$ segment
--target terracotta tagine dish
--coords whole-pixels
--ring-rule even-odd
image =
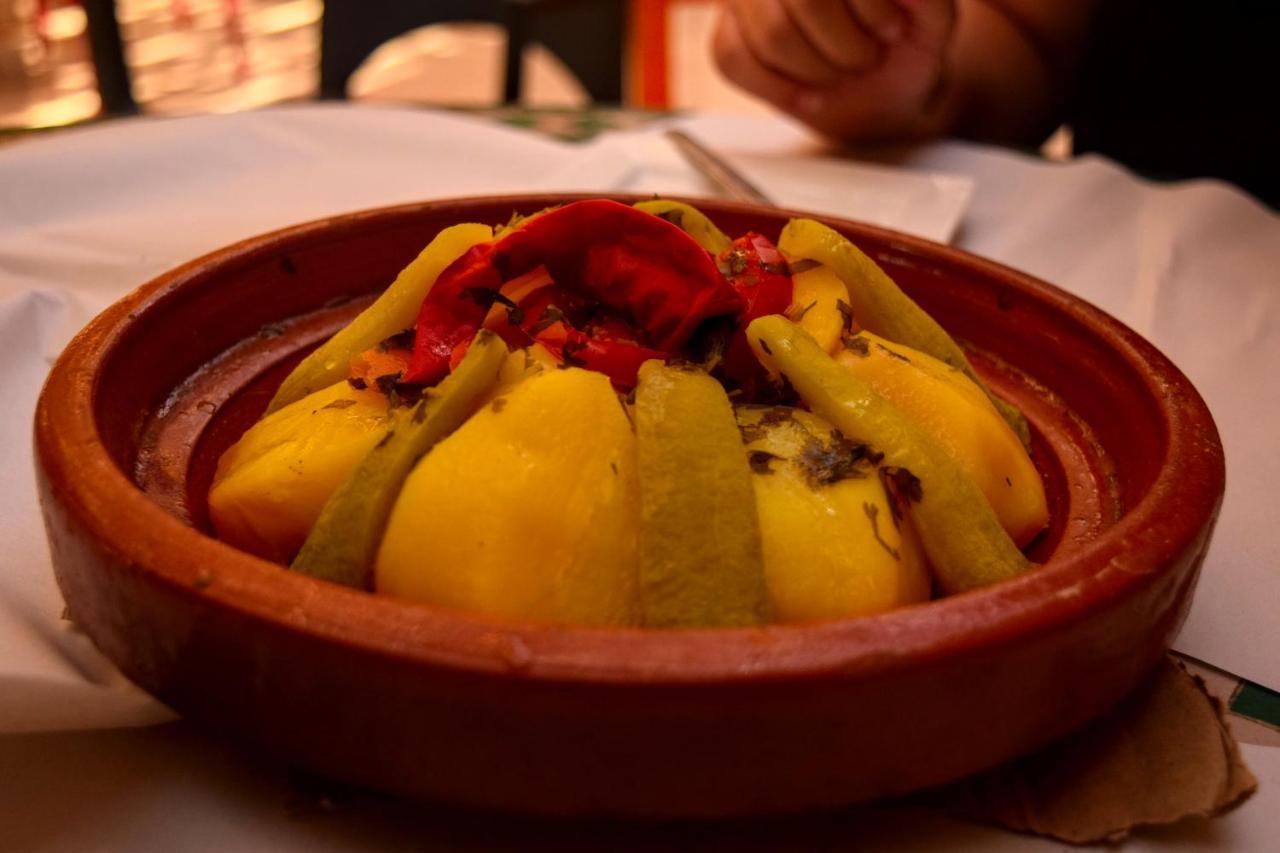
[[[72,340],[50,374],[35,414],[37,476],[55,571],[71,617],[129,678],[184,715],[317,773],[410,797],[525,814],[676,818],[775,814],[850,804],[948,782],[1044,746],[1106,711],[1140,682],[1171,646],[1189,607],[1225,487],[1222,447],[1209,411],[1189,382],[1158,350],[1110,316],[1047,283],[943,245],[829,216],[794,231],[801,213],[701,199],[696,229],[678,200],[641,223],[629,206],[645,199],[533,195],[437,201],[348,214],[249,239],[174,269],[118,301]],[[932,331],[905,323],[903,335],[945,340],[938,381],[962,382],[1039,480],[1033,522],[935,512],[930,523],[952,538],[910,537],[943,480],[928,454],[898,458],[892,441],[867,440],[844,419],[863,416],[837,363],[868,375],[927,360],[873,323],[878,304],[799,298],[826,286],[796,246],[846,244],[848,253],[941,324]],[[636,589],[561,597],[529,593],[557,538],[514,528],[479,510],[490,491],[466,480],[513,471],[495,440],[518,411],[544,412],[546,423],[572,405],[591,431],[581,442],[547,431],[546,445],[583,471],[609,463],[599,489],[569,501],[559,476],[529,499],[552,526],[592,512],[592,537],[568,536],[563,562],[640,566]],[[296,529],[261,522],[247,448],[288,417],[317,416],[348,425],[372,398],[379,431],[359,452],[397,454],[414,464],[393,511],[348,480]],[[777,547],[804,527],[773,507],[810,499],[799,470],[821,496],[873,488],[887,503],[848,497],[877,559],[894,572],[914,553],[918,582],[894,585],[892,609],[834,612],[812,584],[779,595],[770,563],[785,551],[801,577],[824,561],[823,546]],[[505,223],[457,246],[409,308],[417,325],[317,367],[339,332],[367,323],[443,229],[463,223]],[[651,412],[709,422],[723,409],[741,476],[718,473],[715,441],[699,444]],[[611,435],[637,446],[640,534],[625,524],[630,469],[601,448]],[[714,565],[730,586],[703,594],[670,593],[679,575]],[[565,235],[592,235],[616,218],[624,235],[591,257],[566,248]],[[787,455],[768,431],[784,421],[831,436]],[[707,494],[655,507],[694,467],[706,470]],[[489,353],[491,388],[463,412],[457,397]],[[447,551],[451,531],[488,531],[490,552]],[[351,545],[375,516],[381,532],[359,556]],[[746,537],[723,522],[754,500]],[[614,289],[585,301],[581,282],[592,277]],[[786,288],[780,309],[766,310],[765,285]],[[402,520],[412,492],[423,528]],[[477,450],[457,464],[466,429]],[[493,608],[466,606],[467,596],[491,597]]]

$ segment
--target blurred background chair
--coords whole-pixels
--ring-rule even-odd
[[[516,104],[542,111],[618,105],[657,110],[695,108],[737,112],[759,109],[717,77],[706,49],[716,12],[716,0],[207,0],[0,0],[0,128],[41,127],[139,111],[168,115],[232,111],[319,97],[482,109]]]
[[[478,20],[498,24],[506,29],[507,47],[503,73],[503,101],[517,103],[523,91],[523,54],[532,42],[540,43],[558,57],[576,77],[593,101],[609,104],[621,104],[623,89],[623,51],[626,11],[626,0],[434,0],[430,2],[406,2],[402,0],[326,0],[321,26],[320,95],[326,98],[344,98],[352,75],[376,48],[394,37],[426,25]]]

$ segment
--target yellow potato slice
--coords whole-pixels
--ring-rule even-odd
[[[805,403],[852,440],[866,443],[884,455],[884,461],[911,500],[909,513],[940,587],[951,595],[1017,576],[1031,565],[1004,530],[985,497],[968,473],[926,430],[821,350],[806,332],[778,314],[755,319],[746,332],[759,343]]]
[[[831,424],[805,411],[784,407],[740,407],[736,413],[751,464],[762,537],[765,572],[772,611],[777,621],[796,622],[864,616],[929,599],[931,580],[919,542],[909,523],[895,515],[872,460],[860,448],[835,433]]]
[[[634,435],[628,418],[606,376],[573,368],[536,372],[491,401],[421,461],[408,478],[393,509],[376,562],[375,588],[382,593],[458,609],[544,622],[591,625],[632,624],[638,622],[636,534],[638,507]]]
[[[210,517],[220,538],[237,547],[277,562],[287,563],[302,544],[329,496],[387,430],[388,398],[374,390],[356,390],[343,380],[283,408],[258,422],[221,456],[208,499]]]

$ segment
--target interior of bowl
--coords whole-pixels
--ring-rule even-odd
[[[1159,521],[1162,483],[1189,461],[1180,445],[1179,417],[1200,416],[1184,403],[1197,397],[1170,363],[1119,323],[1042,282],[945,247],[868,226],[824,218],[877,260],[901,286],[968,348],[975,365],[997,393],[1022,407],[1033,427],[1033,451],[1050,499],[1051,526],[1030,548],[1032,558],[1047,565],[1011,583],[874,617],[819,625],[726,630],[673,631],[561,628],[505,622],[359,593],[298,576],[228,547],[213,551],[221,572],[242,575],[241,598],[226,603],[266,613],[272,605],[250,599],[264,584],[315,607],[339,611],[364,597],[347,624],[325,628],[344,641],[395,649],[396,654],[450,655],[481,663],[509,656],[509,646],[480,639],[499,635],[515,639],[547,670],[596,678],[732,678],[768,637],[769,664],[780,674],[806,668],[876,664],[877,654],[1001,641],[1035,620],[1067,619],[1119,590],[1123,577],[1087,584],[1128,540],[1125,530]],[[181,532],[162,524],[154,535],[206,545],[210,532],[205,497],[218,457],[260,415],[279,381],[299,359],[358,312],[441,227],[461,221],[498,222],[566,200],[564,196],[525,196],[436,202],[337,217],[246,241],[183,267],[135,295],[111,332],[96,379],[92,416],[113,463],[165,513],[188,526]],[[692,200],[730,234],[754,230],[773,237],[794,213],[732,203]],[[1166,555],[1153,546],[1140,556],[1155,570]],[[1171,535],[1188,535],[1194,526],[1185,518]],[[1068,587],[1084,591],[1067,599],[1058,593]],[[1216,496],[1196,512],[1211,513]],[[405,636],[424,638],[417,649]]]

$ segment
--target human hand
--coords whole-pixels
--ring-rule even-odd
[[[946,55],[955,24],[955,0],[727,0],[714,35],[713,55],[721,71],[731,81],[826,134],[855,143],[923,138],[945,132],[952,115],[946,84]]]

